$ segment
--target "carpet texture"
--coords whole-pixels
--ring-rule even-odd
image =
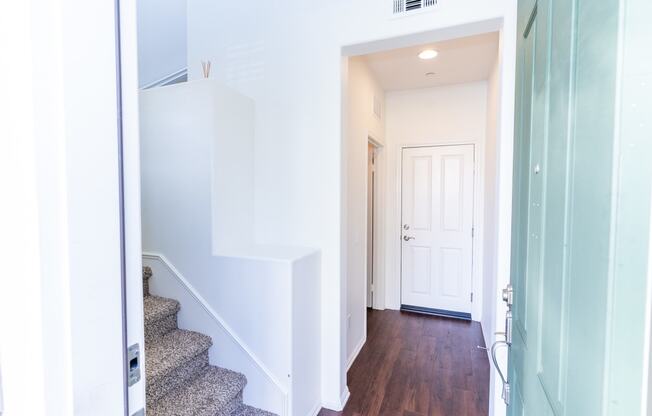
[[[243,404],[243,391],[247,382],[244,375],[230,370],[210,365],[208,352],[212,345],[212,338],[200,333],[179,329],[177,323],[177,314],[180,309],[179,301],[150,295],[149,290],[149,280],[154,275],[149,267],[143,267],[145,339],[147,414],[151,416],[277,416],[271,413]]]

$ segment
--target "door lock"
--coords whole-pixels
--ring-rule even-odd
[[[508,284],[506,288],[502,290],[502,300],[506,303],[509,308],[513,305],[513,288],[511,284]]]
[[[411,236],[409,236],[405,235],[404,237],[403,235],[403,240],[407,242],[413,239],[415,239],[415,237]]]

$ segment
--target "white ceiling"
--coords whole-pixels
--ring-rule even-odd
[[[383,88],[387,91],[431,87],[435,86],[483,80],[487,79],[497,58],[498,46],[498,32],[490,33],[438,42],[366,55],[363,58]],[[436,58],[429,60],[420,60],[417,55],[424,49],[435,49],[440,53]],[[436,75],[426,76],[427,72],[434,72]]]

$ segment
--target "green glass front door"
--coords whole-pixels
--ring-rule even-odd
[[[642,399],[645,314],[647,249],[649,241],[650,183],[652,159],[652,125],[647,140],[625,128],[623,118],[635,109],[626,100],[624,63],[637,59],[624,54],[623,36],[631,29],[625,15],[650,7],[640,0],[524,0],[519,2],[519,26],[515,136],[511,282],[513,289],[511,345],[509,351],[509,416],[565,415],[569,416],[640,415]],[[616,244],[621,240],[637,250],[626,252]],[[632,144],[637,144],[637,154],[630,154]],[[639,97],[638,105],[651,103]],[[620,370],[623,366],[631,370],[629,375]],[[623,170],[624,161],[634,164]]]

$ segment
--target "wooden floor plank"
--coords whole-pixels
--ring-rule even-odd
[[[341,412],[322,409],[318,416],[486,416],[488,412],[489,380],[490,367],[486,352],[476,347],[485,345],[479,323],[388,310],[382,311],[369,310],[367,342],[348,373],[348,384],[351,394],[345,409]]]

